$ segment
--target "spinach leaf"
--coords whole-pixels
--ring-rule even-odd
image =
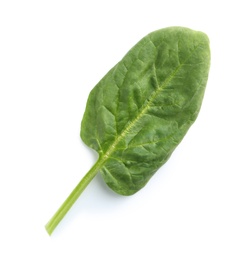
[[[204,33],[181,27],[169,27],[151,33],[138,42],[124,57],[120,62],[109,71],[93,89],[90,94],[87,103],[81,126],[81,137],[85,144],[98,152],[99,158],[93,168],[88,172],[54,216],[46,226],[48,233],[52,233],[54,229],[92,179],[100,172],[108,186],[117,193],[124,195],[129,195],[133,194],[145,186],[154,173],[166,162],[176,147],[181,141],[196,118],[200,109],[208,76],[210,61],[209,39]]]

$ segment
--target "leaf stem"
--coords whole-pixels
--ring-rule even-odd
[[[95,164],[87,173],[81,180],[57,211],[49,221],[46,225],[45,227],[49,235],[51,235],[54,230],[67,213],[78,198],[92,180],[97,174],[100,168],[104,161],[104,160],[99,159]]]

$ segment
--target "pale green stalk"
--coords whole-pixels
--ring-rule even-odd
[[[81,180],[68,197],[53,216],[46,225],[45,227],[49,235],[51,235],[54,230],[67,213],[78,198],[92,180],[97,174],[104,160],[98,160],[96,163]]]

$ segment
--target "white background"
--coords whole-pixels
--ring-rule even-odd
[[[0,259],[86,259],[90,260],[101,259],[170,259],[201,259],[249,259],[249,165],[248,160],[249,134],[248,119],[249,103],[249,67],[248,8],[243,0],[232,1],[127,1],[21,1],[1,0],[0,5],[0,241]],[[82,143],[79,136],[80,124],[89,92],[111,67],[115,65],[133,45],[149,32],[173,25],[184,26],[207,33],[210,39],[212,56],[210,75],[202,108],[197,120],[170,159],[141,191],[131,197],[122,197],[109,190],[99,176],[94,179],[50,238],[43,227],[67,196],[97,159],[96,154]]]

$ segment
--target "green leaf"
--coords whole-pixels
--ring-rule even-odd
[[[144,186],[155,172],[165,163],[184,136],[189,128],[196,118],[200,108],[208,75],[210,55],[209,50],[209,40],[205,34],[181,27],[172,27],[153,32],[145,37],[125,55],[123,59],[111,70],[105,76],[90,93],[81,127],[81,138],[87,145],[97,151],[104,162],[99,170],[108,186],[119,194],[130,195],[136,192]]]
[[[146,36],[131,49],[117,65],[113,67],[93,89],[90,93],[81,126],[81,137],[85,144],[97,151],[99,155],[98,161],[83,178],[46,226],[48,233],[50,234],[93,178],[100,172],[108,186],[117,193],[124,195],[129,195],[133,194],[145,186],[154,173],[165,163],[184,136],[196,118],[200,109],[207,81],[210,63],[210,54],[208,37],[204,33],[181,27],[170,27],[153,32]]]

